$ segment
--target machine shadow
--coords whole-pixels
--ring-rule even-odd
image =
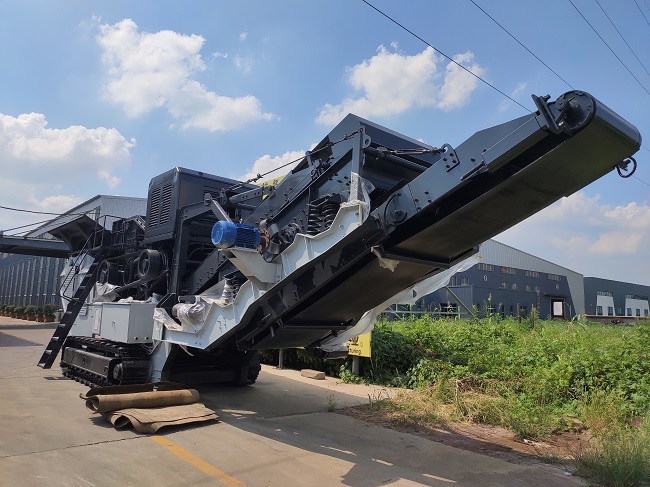
[[[494,447],[476,439],[464,438],[466,448],[460,449],[412,434],[377,426],[343,414],[339,414],[335,411],[344,407],[368,403],[369,399],[302,383],[297,384],[290,379],[275,376],[269,381],[269,375],[262,373],[259,383],[246,387],[238,387],[207,385],[195,386],[201,392],[201,401],[219,414],[219,420],[245,432],[304,451],[326,456],[349,463],[351,467],[340,479],[340,484],[358,487],[372,487],[403,480],[434,486],[453,484],[460,485],[485,485],[474,465],[478,463],[504,465],[504,461],[473,453]],[[517,462],[522,468],[541,463],[535,455],[519,454]],[[524,485],[541,486],[555,485],[548,479],[535,479],[532,473]],[[500,485],[501,474],[492,472],[488,483]],[[467,463],[469,467],[465,473],[458,461]],[[508,451],[507,447],[494,446],[495,450]],[[511,477],[504,485],[513,485]],[[256,468],[265,468],[257,463]]]

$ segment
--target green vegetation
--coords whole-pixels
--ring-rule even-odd
[[[496,315],[467,321],[424,317],[413,320],[377,323],[372,335],[372,359],[361,359],[361,377],[351,374],[351,361],[332,361],[319,364],[310,359],[309,367],[335,373],[345,381],[364,382],[400,387],[406,390],[391,397],[369,402],[368,413],[381,413],[386,421],[402,425],[436,425],[448,420],[477,422],[507,427],[521,438],[542,438],[555,432],[587,429],[594,437],[587,448],[575,453],[577,472],[603,485],[632,486],[650,483],[650,320],[641,321],[632,326],[574,322],[504,319]],[[296,353],[288,364],[285,351],[285,365],[303,368],[300,354]]]
[[[632,487],[650,484],[650,423],[648,419],[636,430],[628,428],[612,430],[597,438],[592,445],[575,453],[576,473],[581,476],[596,481],[600,485],[619,487]]]
[[[529,320],[520,323],[513,319],[501,319],[497,316],[479,320],[465,321],[443,320],[426,317],[411,321],[378,323],[372,335],[372,359],[367,362],[362,375],[374,383],[420,389],[448,383],[458,392],[470,392],[500,399],[503,416],[499,422],[512,428],[522,436],[535,437],[561,427],[567,418],[580,418],[595,425],[602,419],[602,410],[608,410],[608,423],[621,424],[636,416],[646,416],[650,411],[650,321],[624,327],[592,323],[535,321],[533,326]]]
[[[636,486],[650,483],[650,321],[643,321],[631,326],[573,322],[526,321],[520,322],[493,316],[482,320],[459,321],[425,318],[409,321],[379,323],[373,332],[372,343],[373,357],[364,370],[365,378],[373,382],[416,389],[413,393],[400,394],[374,407],[385,407],[395,420],[413,424],[427,424],[448,419],[492,424],[508,427],[522,438],[542,438],[554,432],[572,429],[576,424],[586,426],[594,437],[587,447],[575,453],[577,473],[603,485],[620,486]]]

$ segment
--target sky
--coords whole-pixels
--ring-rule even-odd
[[[477,131],[523,116],[535,109],[530,95],[551,95],[552,100],[573,88],[589,92],[641,130],[644,145],[636,155],[638,169],[632,178],[623,179],[613,172],[496,237],[499,241],[589,276],[650,285],[650,0],[560,0],[507,2],[487,0],[368,0],[429,44],[432,48],[360,0],[190,1],[0,1],[0,168],[0,207],[60,213],[98,194],[146,197],[149,179],[177,165],[237,179],[248,178],[300,157],[329,133],[349,111],[433,146],[458,145]],[[0,228],[4,230],[44,220],[49,216],[0,209]],[[449,57],[488,82],[491,87],[449,61]],[[507,34],[478,5],[511,34]]]

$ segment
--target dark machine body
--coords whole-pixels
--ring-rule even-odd
[[[627,171],[641,140],[637,129],[590,95],[574,90],[553,101],[534,96],[537,112],[479,132],[458,146],[432,147],[350,114],[275,187],[247,184],[178,167],[152,179],[149,189],[147,215],[115,222],[111,229],[99,229],[88,221],[67,225],[52,233],[70,245],[72,253],[93,262],[67,305],[69,316],[61,324],[39,365],[49,367],[63,345],[62,365],[69,376],[90,384],[111,384],[164,379],[254,382],[260,369],[255,350],[304,346],[318,356],[341,356],[322,345],[356,324],[362,315],[412,285],[445,270],[477,252],[479,244],[615,169]],[[125,299],[152,303],[180,324],[187,318],[180,332],[171,322],[158,330],[153,319],[147,343],[121,343],[84,329],[75,319],[95,282],[112,290],[101,298],[104,308]],[[394,263],[389,271],[381,261]],[[237,297],[241,289],[249,298]],[[218,290],[222,301],[213,299]]]

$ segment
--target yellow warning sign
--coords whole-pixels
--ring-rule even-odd
[[[263,186],[261,187],[268,186],[276,186],[283,180],[285,176],[284,175],[282,176],[276,177],[276,178],[257,183],[258,186]]]
[[[349,347],[348,350],[348,354],[354,356],[371,357],[371,332],[363,334],[353,338],[348,342]]]

